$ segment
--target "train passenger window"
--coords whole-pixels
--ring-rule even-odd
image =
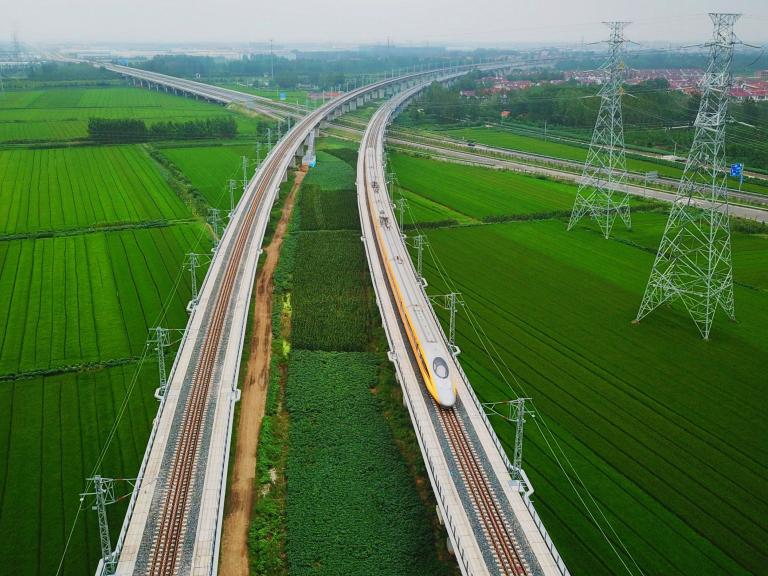
[[[440,357],[436,357],[433,361],[433,370],[439,378],[447,378],[449,371],[448,366],[444,359]]]

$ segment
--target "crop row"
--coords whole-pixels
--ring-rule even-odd
[[[740,324],[730,324],[718,316],[711,343],[702,343],[683,309],[661,309],[637,326],[631,326],[653,258],[653,250],[641,246],[661,234],[664,218],[656,214],[639,214],[634,218],[639,244],[632,244],[633,232],[620,231],[617,239],[607,242],[587,224],[568,234],[562,221],[493,225],[429,232],[429,242],[515,377],[511,391],[495,370],[475,331],[463,320],[457,330],[462,360],[482,401],[500,400],[515,394],[531,395],[546,421],[556,423],[561,443],[630,550],[639,558],[646,573],[683,574],[737,574],[758,570],[768,557],[765,547],[768,501],[760,495],[768,461],[768,428],[761,422],[758,397],[764,368],[760,359],[768,355],[763,327],[768,320],[766,293],[736,286]],[[574,573],[609,574],[621,569],[558,469],[537,427],[527,426],[526,465],[535,484],[543,516]],[[762,282],[754,262],[760,242],[764,269],[766,264],[765,237],[736,235],[734,246],[751,245],[754,251],[746,269],[753,282]],[[437,292],[447,289],[429,262],[425,271],[431,287]],[[512,429],[500,421],[497,430],[507,446],[512,446]],[[741,278],[740,259],[736,257],[735,279]]]
[[[180,200],[174,195],[145,151],[139,146],[118,146],[114,147],[95,147],[0,151],[0,233],[8,234],[93,226],[99,224],[137,222],[188,217],[188,213]]]
[[[6,567],[14,566],[13,574],[55,574],[68,533],[74,521],[85,480],[91,473],[121,404],[128,391],[136,366],[132,364],[123,367],[0,383],[0,485],[0,554]],[[152,395],[155,383],[156,364],[150,362],[145,366],[131,397],[114,441],[99,470],[104,476],[123,477],[137,472],[157,405]],[[74,531],[62,574],[91,574],[98,561],[98,530],[94,513],[86,506]],[[119,530],[127,501],[109,507],[108,513],[113,534]],[[125,494],[131,487],[120,482],[117,495]]]
[[[185,252],[195,245],[203,235],[202,227],[195,223],[165,228],[143,229],[31,240],[0,242],[0,337],[0,374],[13,373],[100,360],[132,356],[141,352],[149,329],[158,321],[158,313],[177,279]],[[181,279],[181,290],[173,301],[166,321],[170,327],[181,327],[185,321],[184,296],[190,292],[186,273]],[[207,238],[199,246],[204,249],[208,244]]]

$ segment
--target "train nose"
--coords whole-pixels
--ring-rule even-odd
[[[446,379],[446,380],[438,384],[438,393],[440,405],[444,407],[450,407],[454,406],[456,400],[456,396],[454,387],[450,381]]]

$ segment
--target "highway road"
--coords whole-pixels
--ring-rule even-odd
[[[404,103],[424,87],[418,86],[391,99],[373,116],[361,141],[357,171],[358,204],[366,252],[380,310],[390,346],[390,357],[394,363],[438,504],[439,511],[463,574],[482,575],[548,576],[567,575],[568,571],[539,518],[525,488],[531,484],[512,481],[510,464],[441,328],[410,258],[387,191],[384,161],[384,134],[387,124]],[[457,400],[452,408],[441,408],[428,392],[419,365],[420,347],[414,347],[414,341],[428,344],[445,363],[456,384]]]

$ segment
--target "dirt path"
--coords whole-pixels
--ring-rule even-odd
[[[270,362],[272,319],[271,315],[273,287],[272,278],[278,260],[280,249],[294,204],[296,192],[304,176],[304,172],[297,172],[294,184],[285,203],[273,239],[265,249],[261,264],[256,277],[256,297],[253,309],[253,325],[249,358],[243,383],[234,460],[228,498],[228,508],[223,521],[219,573],[223,576],[247,576],[249,571],[247,539],[254,494],[254,483],[259,432],[264,413]]]

